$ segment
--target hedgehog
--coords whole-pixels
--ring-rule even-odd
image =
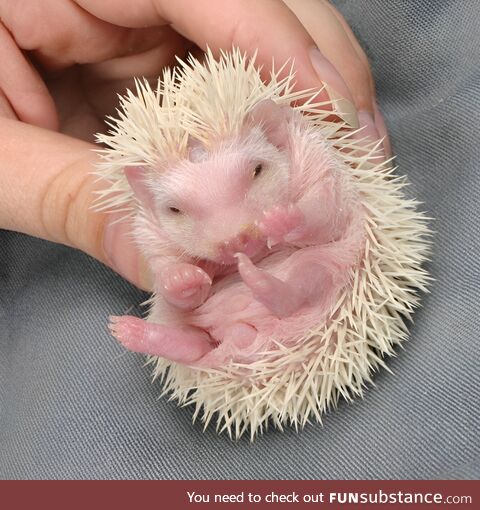
[[[201,419],[205,428],[214,420],[217,430],[237,439],[247,432],[252,440],[271,425],[283,430],[287,424],[298,429],[315,420],[321,423],[323,414],[343,399],[362,396],[374,373],[408,336],[407,323],[419,301],[419,291],[426,291],[429,277],[423,266],[430,248],[428,220],[417,201],[405,195],[406,178],[397,175],[391,161],[382,157],[381,142],[362,139],[359,132],[337,118],[334,101],[318,101],[323,89],[295,91],[295,66],[286,64],[263,80],[255,59],[235,48],[216,57],[208,50],[202,62],[192,56],[165,70],[155,86],[140,78],[121,100],[117,118],[108,117],[109,133],[98,135],[100,160],[94,173],[105,183],[96,200],[96,210],[122,212],[121,221],[130,222],[132,238],[147,261],[155,281],[146,319],[130,316],[110,317],[110,331],[127,349],[146,354],[155,379],[161,379],[164,393],[182,405],[193,405],[193,421]]]

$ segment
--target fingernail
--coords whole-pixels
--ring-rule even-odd
[[[379,109],[378,105],[374,102],[374,117],[377,128],[380,135],[383,139],[383,143],[385,152],[387,159],[392,158],[392,152],[391,145],[384,118]]]
[[[340,96],[338,92],[329,85],[325,83],[325,88],[328,95],[330,99],[334,105],[334,109],[335,113],[351,127],[355,129],[359,128],[359,121],[357,112],[353,103],[343,97]]]
[[[310,57],[312,65],[319,79],[325,85],[325,89],[329,97],[333,104],[333,109],[338,116],[353,128],[359,128],[359,123],[357,113],[349,90],[344,80],[332,64],[321,53],[318,48],[314,47],[310,49]]]
[[[362,138],[369,137],[372,141],[376,141],[380,139],[380,136],[375,124],[374,119],[371,113],[367,111],[360,111],[358,114],[359,124],[361,129],[358,134]]]

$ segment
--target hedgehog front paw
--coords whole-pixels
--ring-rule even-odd
[[[264,212],[263,218],[259,224],[259,230],[267,239],[268,246],[272,246],[282,242],[293,242],[301,238],[305,225],[305,219],[304,215],[298,206],[291,204],[287,206],[276,206],[272,209]]]
[[[169,303],[184,310],[191,310],[203,303],[208,295],[210,290],[212,281],[206,272],[197,266],[186,263],[179,263],[166,266],[160,271],[159,280],[157,283],[158,290]]]

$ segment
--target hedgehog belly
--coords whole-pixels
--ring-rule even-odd
[[[316,301],[305,306],[292,316],[279,318],[272,314],[265,306],[258,302],[236,273],[224,277],[214,284],[212,294],[205,303],[183,318],[186,323],[207,331],[218,346],[193,365],[204,368],[221,368],[232,362],[246,364],[252,363],[262,358],[265,352],[277,349],[279,344],[287,349],[299,343],[307,331],[314,329],[324,322],[348,281],[351,267],[358,258],[359,242],[363,237],[359,235],[356,239],[347,238],[339,242],[313,248],[291,249],[283,250],[265,258],[258,263],[259,267],[282,280],[287,279],[289,271],[297,262],[300,257],[318,259],[317,272],[322,276],[323,290]],[[245,339],[245,330],[252,332],[249,337]]]

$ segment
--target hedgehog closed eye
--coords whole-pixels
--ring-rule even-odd
[[[182,212],[181,210],[177,208],[172,206],[173,207],[169,207],[169,211],[172,213],[177,214],[181,214]]]

